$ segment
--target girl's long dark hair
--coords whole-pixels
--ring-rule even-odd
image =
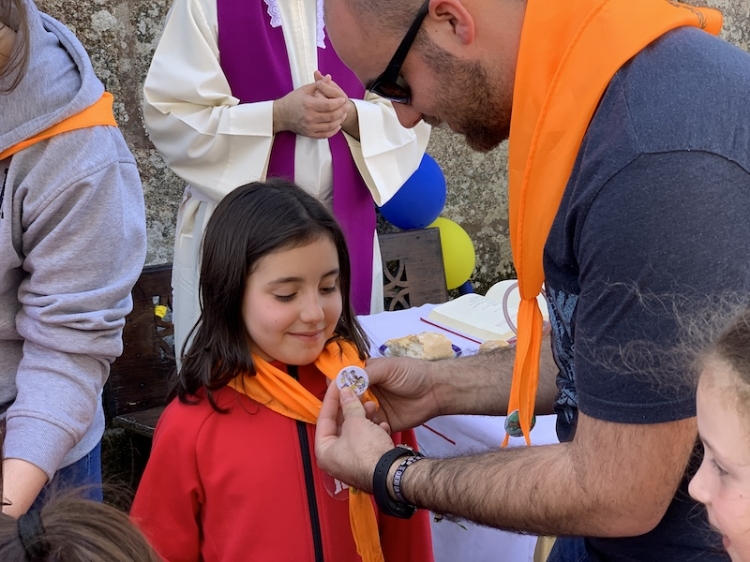
[[[274,252],[302,246],[326,237],[334,243],[338,257],[340,272],[339,280],[342,299],[342,314],[333,336],[352,340],[363,360],[367,355],[367,339],[357,320],[350,301],[351,271],[349,255],[342,230],[330,212],[315,198],[287,180],[271,179],[265,182],[255,182],[235,189],[220,202],[208,223],[203,242],[200,275],[201,315],[191,333],[194,337],[188,351],[183,356],[177,384],[177,394],[182,402],[192,403],[197,392],[204,388],[211,405],[218,411],[222,411],[215,402],[213,392],[227,385],[232,378],[244,373],[254,373],[248,343],[248,337],[242,315],[242,305],[247,279],[262,258]]]

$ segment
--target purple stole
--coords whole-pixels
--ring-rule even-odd
[[[220,62],[234,96],[244,103],[279,99],[294,89],[282,27],[271,27],[265,0],[217,0]],[[351,302],[357,314],[369,314],[371,297],[373,256],[373,235],[376,225],[375,207],[370,193],[355,164],[342,131],[328,139],[332,155],[333,193],[333,212],[345,235],[351,259]],[[318,49],[319,70],[324,74],[329,74],[350,98],[363,99],[365,90],[356,76],[340,61],[326,36],[326,49]],[[295,133],[285,131],[275,135],[267,176],[294,179],[294,167]]]

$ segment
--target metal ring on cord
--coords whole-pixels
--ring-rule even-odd
[[[513,333],[517,335],[517,328],[515,323],[512,319],[508,309],[508,302],[510,295],[514,289],[518,288],[518,282],[516,281],[508,286],[503,295],[502,303],[502,307],[504,318]],[[543,287],[540,293],[546,297],[546,293]],[[548,329],[548,326],[544,326],[545,333]]]

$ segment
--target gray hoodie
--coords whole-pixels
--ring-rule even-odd
[[[144,201],[138,170],[118,128],[98,126],[64,133],[36,144],[0,162],[0,414],[8,419],[4,457],[24,459],[42,468],[51,478],[56,470],[76,462],[93,449],[102,436],[104,424],[100,393],[109,373],[110,364],[122,351],[122,327],[132,305],[130,292],[142,268],[146,249]],[[9,94],[0,94],[0,152],[78,112],[97,101],[104,91],[81,44],[62,24],[42,13],[29,1],[31,52],[29,68],[18,87]]]

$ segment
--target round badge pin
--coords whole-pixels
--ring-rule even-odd
[[[519,414],[519,410],[514,410],[505,418],[504,427],[505,431],[512,437],[523,437],[523,431],[521,427]],[[536,416],[534,415],[531,422],[531,429],[534,428],[536,421]]]
[[[357,396],[361,396],[367,389],[369,385],[369,380],[366,372],[363,368],[355,366],[347,366],[340,371],[336,378],[336,383],[338,388],[350,387]]]

